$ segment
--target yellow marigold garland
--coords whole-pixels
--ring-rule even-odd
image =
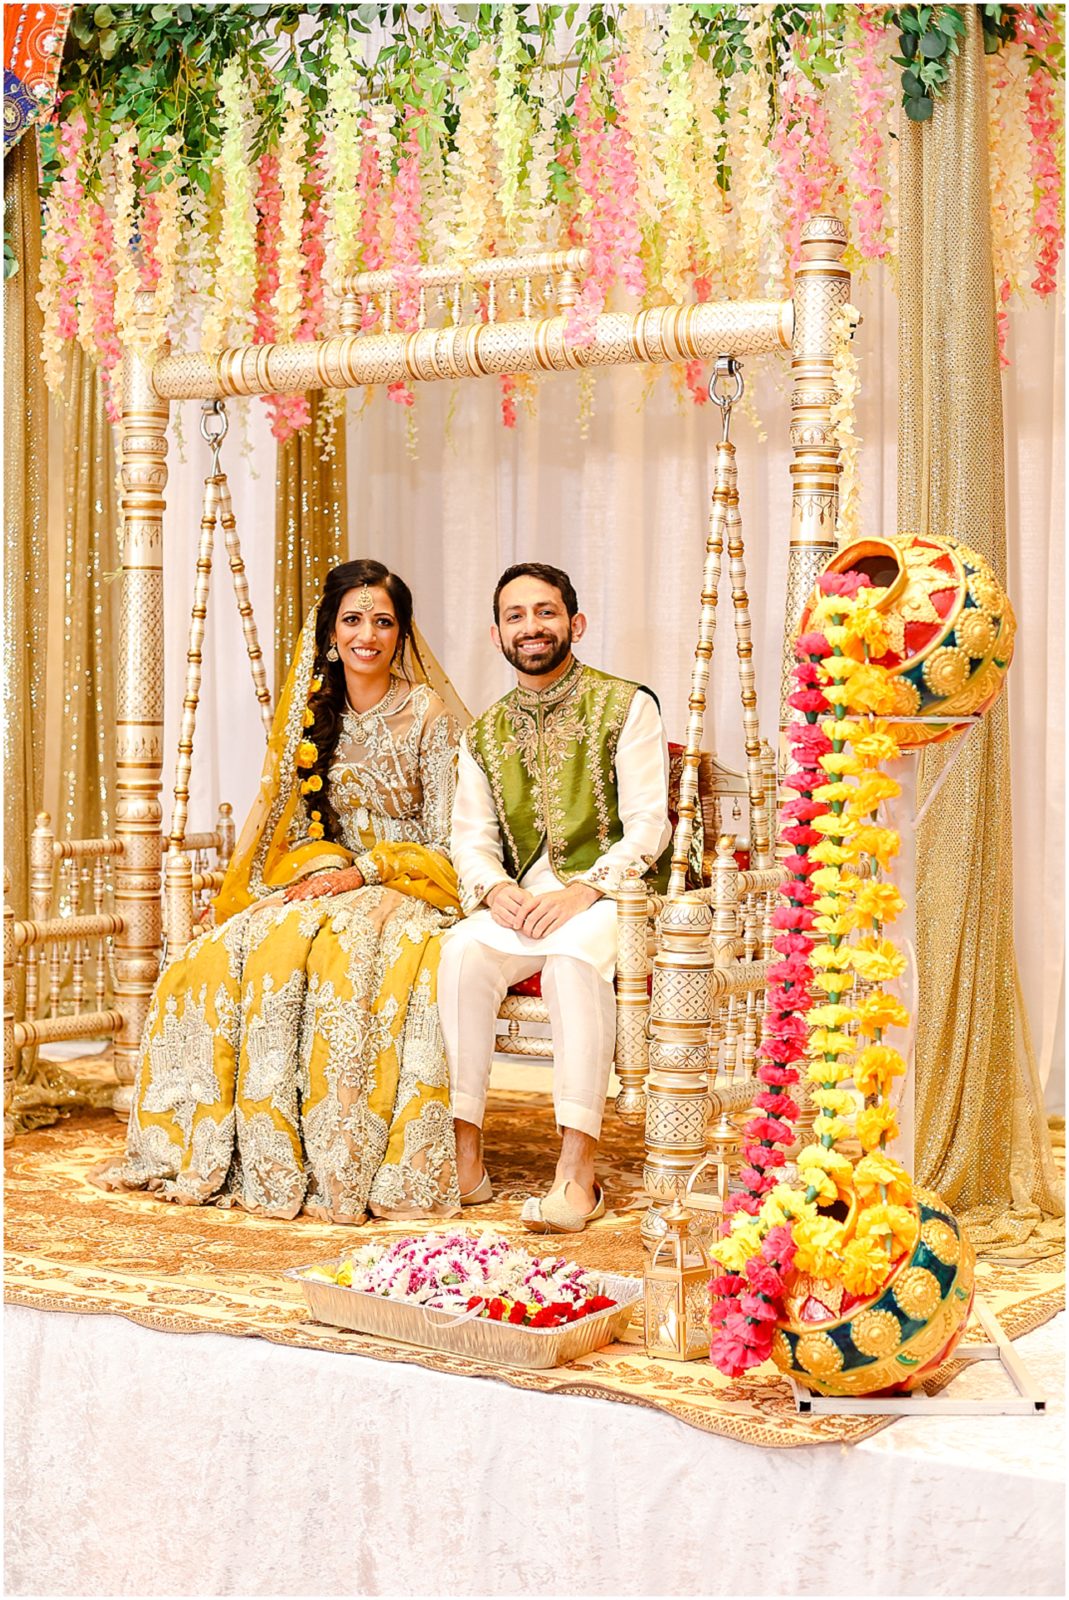
[[[829,579],[833,592],[823,594],[812,609],[801,647],[811,655],[821,650],[819,695],[829,708],[820,726],[830,746],[818,759],[828,781],[812,794],[828,810],[808,823],[819,840],[808,855],[822,864],[812,875],[815,944],[809,953],[813,989],[827,997],[807,1010],[807,1077],[816,1109],[815,1142],[801,1149],[796,1161],[798,1189],[782,1183],[766,1196],[757,1215],[736,1213],[730,1234],[715,1246],[714,1257],[743,1283],[772,1229],[791,1227],[794,1271],[842,1284],[851,1295],[870,1296],[885,1281],[890,1263],[912,1248],[918,1234],[912,1180],[885,1149],[898,1130],[891,1099],[894,1083],[906,1073],[905,1058],[883,1038],[888,1029],[905,1027],[909,1015],[900,1001],[879,987],[902,974],[905,960],[885,931],[905,907],[901,892],[883,876],[899,848],[895,831],[880,824],[880,808],[900,792],[896,781],[878,770],[899,748],[883,716],[893,708],[889,674],[869,658],[882,655],[888,646],[877,607],[882,591],[859,588],[856,579]],[[852,1132],[864,1152],[855,1165],[838,1144]],[[845,1206],[845,1216],[828,1214],[835,1205]],[[857,979],[867,988],[855,995]]]

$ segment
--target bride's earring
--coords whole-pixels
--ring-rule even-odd
[[[335,643],[332,642],[326,652],[326,659],[332,663],[339,661],[339,654]]]

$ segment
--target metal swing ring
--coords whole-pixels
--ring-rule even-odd
[[[728,356],[719,356],[708,384],[708,393],[710,401],[721,409],[723,421],[722,440],[726,442],[729,434],[731,408],[740,401],[744,392],[744,384],[741,365],[735,358]],[[733,392],[722,391],[720,385],[730,380],[734,383]]]
[[[201,435],[212,451],[212,476],[219,476],[219,460],[222,445],[228,431],[229,419],[225,404],[221,399],[204,400],[201,408],[200,429]],[[213,417],[217,426],[211,426]]]

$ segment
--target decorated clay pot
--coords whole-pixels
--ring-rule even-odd
[[[1010,601],[987,561],[966,545],[946,536],[903,536],[862,538],[844,547],[831,558],[823,570],[838,573],[861,571],[887,592],[878,607],[888,622],[892,648],[879,661],[893,671],[898,714],[911,717],[971,716],[985,712],[997,698],[1012,656],[1016,622]],[[901,748],[906,749],[948,738],[967,724],[895,723],[895,733]],[[805,632],[815,594],[804,611],[799,632]]]
[[[825,1395],[856,1396],[911,1390],[949,1356],[965,1329],[974,1293],[975,1253],[950,1210],[937,1194],[915,1187],[912,1200],[919,1215],[920,1233],[914,1249],[900,1260],[877,1295],[852,1303],[844,1298],[838,1315],[821,1321],[812,1319],[819,1302],[807,1295],[789,1321],[779,1324],[771,1352],[778,1367],[812,1390]]]

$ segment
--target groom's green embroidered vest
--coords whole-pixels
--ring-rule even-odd
[[[546,848],[555,874],[563,883],[592,867],[599,857],[623,837],[615,765],[618,741],[638,684],[609,676],[577,661],[546,691],[532,691],[519,686],[488,709],[467,731],[468,748],[489,782],[503,844],[506,870],[518,882]],[[666,885],[671,851],[670,845],[646,879],[657,888]]]

